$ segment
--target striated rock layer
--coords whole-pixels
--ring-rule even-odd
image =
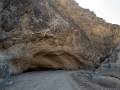
[[[106,22],[102,19],[97,17],[94,13],[86,9],[79,7],[77,3],[73,0],[0,0],[0,51],[1,49],[0,56],[0,61],[8,63],[10,66],[10,71],[13,73],[19,73],[25,71],[29,69],[65,69],[69,70],[86,69],[94,69],[98,67],[106,58],[110,57],[110,51],[115,48],[119,44],[120,40],[120,26],[111,24]]]

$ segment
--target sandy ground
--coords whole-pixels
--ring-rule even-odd
[[[33,72],[27,73],[14,77],[14,81],[13,85],[7,87],[5,90],[80,90],[79,87],[79,85],[75,84],[74,80],[72,79],[70,74],[73,72],[61,71],[50,71],[48,72]]]
[[[103,66],[99,69],[96,72],[96,73],[84,71],[41,71],[29,72],[19,75],[13,77],[13,84],[6,87],[5,88],[4,90],[120,90],[120,65],[114,65],[114,63],[111,67]]]

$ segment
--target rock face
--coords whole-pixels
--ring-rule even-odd
[[[115,48],[119,44],[120,40],[120,26],[111,24],[106,22],[102,19],[97,17],[94,13],[86,9],[79,7],[77,3],[73,0],[0,0],[0,51],[1,49],[0,56],[0,61],[3,62],[7,62],[10,66],[10,71],[13,73],[19,73],[25,71],[29,69],[65,69],[69,70],[84,69],[94,69],[98,67],[104,60],[110,56],[110,51]]]

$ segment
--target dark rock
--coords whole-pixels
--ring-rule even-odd
[[[8,34],[6,32],[2,31],[0,31],[0,42],[3,41],[8,38]]]

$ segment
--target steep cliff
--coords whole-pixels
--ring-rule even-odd
[[[120,40],[120,26],[111,24],[106,22],[102,19],[97,17],[94,13],[86,9],[79,7],[77,3],[73,0],[0,0],[0,44],[1,56],[0,60],[9,63],[11,70],[11,72],[17,73],[22,72],[29,69],[37,69],[35,68],[44,69],[42,68],[51,69],[69,69],[67,70],[74,69],[72,70],[81,69],[94,69],[98,67],[105,59],[110,57],[110,51],[115,48],[119,44]]]

